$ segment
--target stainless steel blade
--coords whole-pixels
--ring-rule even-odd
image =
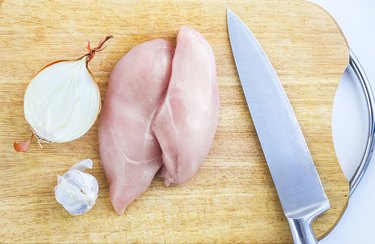
[[[229,35],[236,66],[249,109],[270,171],[285,214],[289,221],[296,219],[311,218],[330,208],[329,203],[302,133],[289,101],[276,73],[262,48],[253,34],[237,15],[228,9],[227,18]]]

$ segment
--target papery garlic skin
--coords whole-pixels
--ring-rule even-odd
[[[24,105],[25,118],[32,128],[36,136],[41,140],[60,143],[67,142],[77,139],[84,135],[92,126],[96,120],[100,111],[101,101],[99,89],[93,77],[87,67],[87,57],[85,56],[80,59],[73,61],[60,61],[52,64],[41,70],[30,82],[25,92]]]
[[[99,187],[96,178],[89,174],[84,172],[87,169],[91,169],[93,165],[93,160],[87,159],[78,163],[73,166],[62,176],[58,176],[58,183],[54,190],[56,200],[72,215],[80,215],[85,213],[92,209],[96,202],[98,195]]]

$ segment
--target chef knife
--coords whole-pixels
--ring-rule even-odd
[[[274,69],[264,51],[251,31],[233,11],[227,9],[227,19],[228,29],[232,51],[239,76],[248,107],[270,172],[285,215],[289,223],[294,243],[313,243],[317,242],[311,227],[312,220],[320,214],[330,208],[330,206],[299,125],[285,92]]]

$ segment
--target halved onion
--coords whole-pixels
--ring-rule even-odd
[[[100,93],[97,83],[88,68],[89,61],[94,57],[95,53],[102,50],[103,44],[113,36],[108,36],[99,43],[98,47],[92,49],[89,41],[88,48],[88,53],[75,60],[64,60],[54,62],[44,67],[30,82],[26,90],[24,100],[24,111],[25,117],[38,141],[38,143],[43,142],[53,142],[60,143],[69,142],[79,138],[86,134],[95,122],[100,111],[101,105]],[[27,150],[32,138],[27,141],[22,143],[14,143],[14,147],[16,151],[23,152]]]

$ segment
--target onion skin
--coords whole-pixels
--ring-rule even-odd
[[[95,81],[94,77],[88,67],[88,63],[93,59],[96,53],[101,51],[106,47],[103,47],[104,43],[113,37],[114,36],[110,35],[102,39],[99,43],[97,47],[91,48],[90,41],[88,41],[87,50],[88,52],[85,54],[76,59],[68,60],[60,60],[54,61],[46,65],[39,70],[34,76],[34,77],[48,67],[57,63],[67,61],[76,61],[85,58],[86,66],[87,69],[90,75],[94,81]],[[37,140],[40,146],[42,145],[39,143],[44,141],[48,142],[50,141],[46,140],[39,136],[33,131],[31,137],[25,141],[23,142],[14,142],[13,146],[15,151],[18,152],[26,152],[28,149],[30,145],[33,140],[34,136],[37,137]],[[100,111],[101,105],[100,103],[99,106],[98,116]]]
[[[33,132],[31,136],[28,140],[27,140],[23,142],[18,143],[14,142],[14,147],[15,151],[20,152],[26,152],[28,149],[31,143],[34,136]]]

